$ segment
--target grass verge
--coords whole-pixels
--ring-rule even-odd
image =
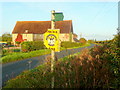
[[[20,60],[33,57],[39,56],[43,55],[50,54],[51,50],[47,49],[43,49],[43,50],[32,51],[27,53],[21,53],[23,52],[15,53],[11,54],[3,57],[1,58],[0,63],[6,63]]]
[[[2,57],[0,60],[0,63],[4,64],[7,63],[15,61],[23,60],[24,59],[38,56],[49,54],[51,53],[51,50],[47,49],[41,49],[43,50],[38,50],[25,53],[19,52],[12,53]],[[88,44],[87,42],[86,44],[78,47],[68,48],[67,49],[73,49],[83,47],[90,46],[89,42]],[[61,46],[60,51],[65,50],[66,50],[66,48],[62,47]]]

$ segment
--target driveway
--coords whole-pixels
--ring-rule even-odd
[[[29,70],[34,68],[44,63],[45,61],[45,57],[51,54],[47,54],[47,55],[40,56],[27,59],[26,59],[19,61],[9,63],[5,64],[2,65],[2,85],[4,86],[6,81],[8,81],[10,79],[14,78],[18,75],[25,70]],[[55,54],[58,59],[62,58],[71,54],[73,54],[79,52],[84,48],[91,48],[95,45],[93,44],[89,45],[91,46],[79,48],[74,49],[70,49],[64,50],[60,52],[56,52]]]

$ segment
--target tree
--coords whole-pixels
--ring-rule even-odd
[[[12,35],[8,33],[4,33],[2,36],[2,41],[7,42],[9,45],[11,43],[12,39]]]
[[[84,38],[80,38],[79,41],[80,43],[84,44],[88,41]]]

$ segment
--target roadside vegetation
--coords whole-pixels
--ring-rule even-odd
[[[15,61],[22,60],[28,58],[39,56],[43,55],[50,54],[51,51],[45,47],[42,41],[28,41],[30,42],[25,42],[21,43],[21,51],[20,53],[20,49],[13,49],[9,50],[11,49],[6,50],[2,50],[2,57],[0,62],[2,63],[6,63]],[[62,50],[76,48],[88,46],[90,45],[89,43],[81,44],[82,43],[68,42],[62,42],[61,45],[60,50]]]
[[[47,63],[36,68],[28,71],[25,71],[15,78],[10,80],[7,82],[5,87],[3,88],[51,88],[51,79],[54,75],[55,79],[55,88],[97,88],[107,88],[120,89],[119,84],[120,86],[120,41],[120,34],[119,34],[114,37],[114,38],[110,43],[106,43],[101,46],[98,46],[98,45],[93,48],[89,50],[88,49],[84,49],[80,54],[75,55],[66,57],[55,62],[54,73],[51,73],[50,70],[50,62],[47,62]]]
[[[43,49],[41,50],[33,51],[25,53],[22,52],[9,54],[3,57],[2,57],[0,62],[2,63],[6,63],[15,61],[22,60],[28,58],[39,56],[49,54],[50,52],[50,50],[48,49]]]
[[[0,41],[5,42],[8,44],[6,45],[11,45],[12,37],[13,36],[9,33],[5,33],[1,36],[0,37]]]

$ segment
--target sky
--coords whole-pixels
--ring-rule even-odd
[[[101,2],[97,1],[93,2],[89,1],[83,2],[53,2],[34,2],[22,2],[24,1],[18,2],[9,2],[5,1],[7,2],[0,2],[0,31],[1,29],[0,35],[4,34],[5,33],[12,33],[12,31],[14,28],[17,21],[47,21],[51,20],[51,10],[55,10],[57,12],[63,12],[64,16],[64,20],[72,20],[73,27],[74,33],[78,35],[78,40],[80,37],[80,35],[88,40],[89,39],[95,40],[93,39],[100,40],[109,40],[113,38],[113,34],[114,36],[117,32],[118,24],[118,2],[116,1],[110,1],[112,2],[104,1]]]

